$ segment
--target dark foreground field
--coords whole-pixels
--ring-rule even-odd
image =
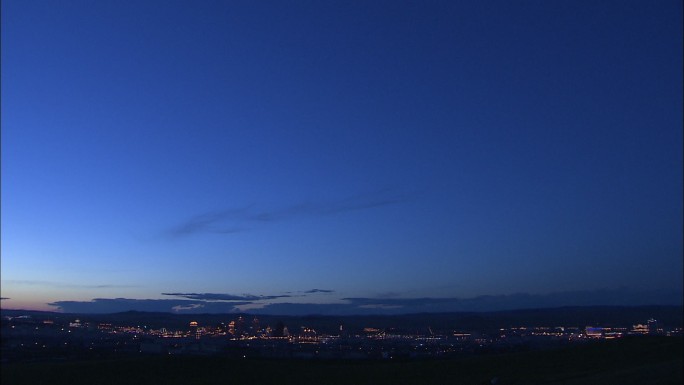
[[[592,343],[555,350],[529,352],[503,355],[470,357],[461,359],[418,361],[359,361],[355,362],[276,360],[237,360],[218,357],[178,356],[157,356],[135,357],[110,360],[52,363],[11,363],[2,365],[2,384],[68,384],[72,385],[85,384],[286,384],[489,384],[494,377],[498,384],[683,384],[683,363],[684,349],[681,338],[658,338],[642,337]]]

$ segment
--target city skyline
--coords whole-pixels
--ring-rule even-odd
[[[1,284],[2,308],[94,312],[150,309],[175,312],[383,313],[509,309],[540,306],[682,304],[684,211],[682,3],[678,1],[517,1],[339,2],[275,1],[55,2],[35,0],[2,2],[2,233]]]

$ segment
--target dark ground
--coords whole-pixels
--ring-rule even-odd
[[[684,383],[683,370],[684,347],[681,338],[667,337],[636,337],[578,345],[555,350],[538,351],[501,355],[477,356],[459,359],[411,361],[354,361],[236,360],[223,357],[177,356],[143,356],[106,360],[80,361],[76,362],[6,363],[2,365],[2,384],[12,385],[31,384],[89,384],[289,384],[489,384],[492,379],[498,378],[497,384],[680,384]]]

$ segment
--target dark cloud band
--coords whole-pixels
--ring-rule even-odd
[[[540,295],[522,293],[513,295],[483,296],[468,298],[376,298],[356,297],[342,298],[344,302],[323,304],[280,302],[268,302],[273,299],[282,298],[288,296],[266,296],[218,294],[206,293],[164,293],[173,296],[186,296],[182,299],[155,299],[97,298],[90,301],[58,301],[48,304],[68,313],[113,313],[133,310],[155,312],[188,313],[231,313],[239,311],[242,305],[259,305],[259,308],[252,308],[249,312],[257,314],[284,315],[353,315],[470,312],[549,308],[567,306],[605,306],[682,305],[682,293],[678,291],[639,291],[622,289],[567,292],[563,292]]]
[[[241,295],[237,295],[217,293],[161,293],[162,295],[179,297],[201,301],[251,301],[270,300],[280,298],[287,298],[292,297],[289,295],[278,295],[260,296],[248,294]]]

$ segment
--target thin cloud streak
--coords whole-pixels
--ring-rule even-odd
[[[215,224],[228,220],[240,220],[248,217],[249,206],[244,208],[236,209],[218,210],[197,215],[170,230],[169,235],[173,237],[179,237],[199,232],[203,232],[223,234],[230,234],[246,230],[245,229],[236,227],[216,227]]]
[[[97,289],[120,288],[134,288],[140,286],[134,285],[127,285],[105,284],[92,285],[84,284],[77,284],[58,282],[53,281],[31,280],[5,280],[4,282],[8,284],[19,285],[44,286],[48,286],[60,288],[74,288]]]
[[[58,301],[47,304],[67,313],[110,313],[134,310],[139,311],[185,313],[223,313],[246,312],[256,314],[285,315],[356,315],[467,312],[498,311],[520,309],[533,309],[569,306],[624,306],[657,305],[681,306],[683,293],[676,291],[643,291],[620,288],[611,289],[543,294],[532,294],[524,293],[508,295],[483,296],[468,298],[433,298],[429,297],[415,298],[376,298],[354,297],[343,298],[344,303],[268,302],[284,296],[262,296],[246,295],[240,296],[227,294],[167,293],[163,295],[187,295],[182,299],[156,299],[98,298],[88,301]]]
[[[179,297],[201,301],[255,301],[270,300],[280,298],[289,298],[293,296],[289,295],[273,295],[263,296],[249,294],[237,295],[217,293],[161,293],[162,295]]]
[[[390,194],[389,190],[382,190],[376,193],[353,196],[336,201],[318,203],[304,202],[278,209],[266,210],[255,210],[252,205],[240,208],[210,211],[190,218],[184,222],[170,229],[167,233],[172,238],[184,237],[199,233],[231,234],[248,230],[247,223],[265,223],[306,218],[329,216],[343,213],[370,209],[397,204],[410,200],[413,196],[406,194],[400,195]]]
[[[197,301],[178,299],[139,299],[117,298],[112,299],[102,298],[96,298],[90,301],[56,301],[47,304],[51,306],[57,307],[58,311],[69,313],[93,313],[102,314],[132,311],[179,313],[231,313],[239,311],[238,306],[251,304],[251,302],[226,302],[222,301],[218,302]]]

